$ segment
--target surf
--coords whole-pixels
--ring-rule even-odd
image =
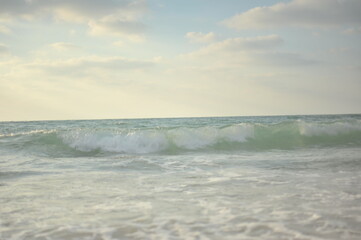
[[[263,121],[254,122],[248,121],[243,122],[239,119],[224,123],[217,118],[216,124],[210,120],[195,124],[186,121],[175,124],[155,124],[141,125],[117,124],[104,120],[98,120],[97,125],[91,124],[86,125],[77,123],[67,127],[53,127],[29,129],[8,129],[0,134],[0,146],[17,151],[23,151],[47,154],[55,154],[66,156],[96,155],[102,153],[113,154],[151,154],[155,153],[172,154],[180,154],[188,152],[222,152],[247,151],[288,150],[303,148],[328,147],[361,146],[361,121],[357,119],[344,119],[321,121],[308,121],[304,119],[289,119],[271,122]]]

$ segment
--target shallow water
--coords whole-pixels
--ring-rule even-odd
[[[156,119],[27,122],[2,122],[0,126],[0,239],[361,239],[361,115],[336,115],[330,116],[235,117],[224,118]]]

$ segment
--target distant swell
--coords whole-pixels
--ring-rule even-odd
[[[186,152],[221,152],[244,151],[260,151],[278,149],[289,149],[320,147],[342,147],[346,146],[357,147],[361,146],[361,124],[360,120],[350,121],[320,122],[308,122],[300,120],[294,120],[271,124],[261,123],[241,123],[228,125],[185,127],[180,126],[174,127],[124,128],[115,126],[110,128],[70,128],[35,130],[2,134],[0,138],[0,144],[7,149],[15,151],[23,151],[30,153],[60,156],[79,156],[103,153],[146,154],[156,153],[173,154],[180,154]]]

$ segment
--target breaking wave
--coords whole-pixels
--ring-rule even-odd
[[[18,151],[26,151],[63,156],[74,156],[91,155],[105,153],[146,154],[156,153],[173,154],[201,151],[206,152],[247,151],[260,151],[278,149],[291,149],[317,147],[361,146],[361,121],[309,122],[297,120],[269,124],[263,123],[243,123],[215,126],[202,126],[192,127],[188,126],[166,127],[136,128],[112,128],[108,129],[98,128],[71,128],[36,130],[26,131],[14,133],[10,132],[0,135],[0,146]]]
[[[198,150],[211,148],[223,143],[240,143],[245,142],[254,137],[254,127],[250,125],[236,125],[223,128],[206,127],[194,128],[190,128],[158,129],[136,130],[131,130],[123,132],[109,132],[97,131],[91,132],[80,130],[62,133],[60,136],[64,143],[75,149],[86,152],[97,150],[109,152],[128,153],[141,153],[166,152],[175,152],[181,150]]]

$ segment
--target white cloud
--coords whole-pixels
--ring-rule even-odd
[[[106,74],[115,74],[119,72],[123,72],[129,70],[133,71],[146,69],[154,65],[154,61],[143,61],[135,60],[119,57],[104,57],[94,56],[92,57],[88,57],[69,59],[65,60],[51,61],[39,61],[30,63],[23,65],[28,69],[39,69],[52,76],[90,76]]]
[[[145,25],[139,22],[128,21],[118,20],[102,20],[100,21],[91,21],[89,22],[90,32],[92,35],[110,35],[126,37],[129,40],[136,42],[143,41],[144,37],[142,35],[146,28]]]
[[[218,42],[207,45],[209,46],[204,47],[197,51],[190,54],[193,56],[211,55],[215,53],[217,54],[222,53],[231,53],[229,54],[237,53],[240,51],[257,51],[262,50],[273,49],[283,44],[282,38],[277,35],[270,35],[266,36],[262,36],[250,38],[232,38],[228,39]]]
[[[295,0],[285,3],[279,3],[269,7],[258,7],[232,17],[222,22],[230,28],[239,29],[263,28],[282,27],[329,27],[347,25],[360,24],[361,20],[361,0]]]
[[[80,48],[80,47],[76,45],[71,43],[61,42],[57,42],[49,45],[51,46],[51,47],[59,51],[63,51],[76,50]]]
[[[208,43],[212,42],[216,40],[216,36],[215,33],[211,32],[207,33],[207,34],[199,32],[189,32],[186,34],[186,38],[190,40],[189,41],[197,43]]]
[[[8,55],[10,52],[8,47],[4,44],[0,43],[0,56]]]
[[[353,28],[349,28],[344,31],[344,33],[350,35],[357,34],[361,34],[361,27],[351,27]]]
[[[126,44],[122,41],[115,41],[117,42],[113,42],[113,46],[118,47],[124,47],[125,45]]]
[[[146,10],[146,5],[144,0],[121,0],[117,1],[105,0],[64,0],[60,1],[38,0],[2,0],[0,11],[0,18],[10,21],[14,21],[20,18],[25,19],[30,21],[44,18],[51,17],[58,21],[64,21],[81,24],[85,24],[89,26],[91,32],[95,34],[128,35],[138,35],[144,31],[145,25],[140,21]]]
[[[5,34],[10,34],[11,32],[11,31],[8,27],[1,25],[0,26],[0,33]]]
[[[283,39],[277,35],[269,35],[267,36],[262,36],[250,38],[232,38],[210,44],[198,50],[181,56],[182,59],[186,59],[194,68],[202,68],[205,66],[213,68],[225,69],[229,69],[233,68],[239,72],[241,67],[247,66],[247,68],[256,68],[260,66],[267,67],[265,66],[281,68],[292,66],[303,66],[315,64],[317,61],[310,60],[297,53],[287,52],[279,50],[278,48],[283,45]]]

